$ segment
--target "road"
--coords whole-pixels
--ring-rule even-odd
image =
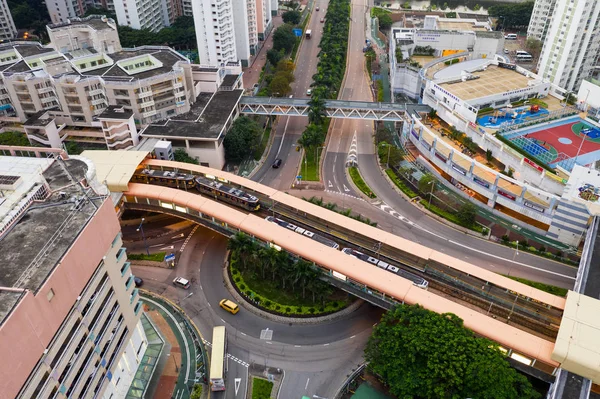
[[[374,158],[373,131],[373,122],[353,119],[333,119],[329,140],[323,162],[321,173],[322,178],[327,190],[342,193],[357,197],[356,193],[349,181],[346,172],[346,158],[352,142],[355,137],[358,145],[358,152],[365,156]],[[366,24],[365,17],[368,6],[367,0],[352,0],[350,32],[348,43],[348,59],[345,79],[341,90],[341,94],[338,98],[342,100],[365,101],[373,101],[365,69],[365,58],[362,50],[365,43],[365,28]]]
[[[123,227],[123,239],[129,253],[136,254],[146,253],[146,248],[150,254],[161,252],[174,252],[178,251],[184,243],[187,236],[195,226],[192,222],[184,221],[170,216],[155,222],[144,223],[144,234],[147,240],[143,241],[141,233],[136,231],[138,223],[134,229]]]
[[[297,325],[278,323],[261,318],[242,308],[238,314],[233,315],[217,307],[221,298],[231,299],[222,282],[222,270],[227,243],[227,238],[200,226],[196,231],[183,252],[178,265],[174,270],[139,266],[131,266],[134,274],[144,279],[144,288],[165,296],[179,304],[198,327],[206,340],[211,341],[213,325],[226,325],[228,334],[228,377],[226,394],[214,397],[233,398],[242,397],[247,383],[248,365],[257,364],[284,369],[286,374],[280,393],[280,398],[291,398],[316,395],[330,398],[345,378],[360,361],[363,349],[372,327],[380,318],[382,311],[366,304],[345,318],[316,325]],[[181,276],[191,280],[191,287],[188,291],[174,287],[171,282],[175,276]],[[274,332],[269,342],[260,339],[261,330],[268,329]],[[235,378],[240,378],[238,397],[235,394]]]
[[[252,180],[282,190],[290,187],[298,173],[297,167],[300,161],[300,152],[296,151],[297,142],[308,123],[308,117],[286,117],[279,118],[273,142],[265,161],[258,171],[253,175]],[[317,0],[313,5],[319,7],[321,11],[313,11],[306,29],[312,29],[312,38],[304,39],[298,51],[294,74],[295,80],[292,84],[292,95],[296,98],[307,98],[306,92],[313,82],[312,78],[315,73],[318,61],[319,45],[322,35],[323,25],[319,19],[326,14],[328,2],[324,0]],[[278,169],[273,169],[272,165],[276,158],[280,158],[284,161]]]

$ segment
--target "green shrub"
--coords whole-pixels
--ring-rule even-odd
[[[272,302],[270,300],[266,300],[264,304],[264,306],[269,307],[271,306]]]
[[[245,294],[249,297],[251,297],[252,292],[251,290],[247,290],[246,292],[245,290]]]
[[[234,280],[235,282],[239,283],[241,280],[242,279],[238,276],[239,277],[235,277]]]
[[[361,192],[362,192],[370,198],[376,198],[376,196],[369,187],[363,179],[357,167],[351,167],[348,169],[351,177],[354,183]]]
[[[287,313],[291,313],[291,308],[290,307],[286,307],[285,310]]]
[[[247,287],[243,284],[241,284],[238,286],[240,290],[241,291],[243,292],[246,288]]]
[[[308,309],[309,313],[313,314],[315,311],[315,309],[311,307],[311,308]]]
[[[277,304],[276,306],[275,304],[275,310],[279,311],[281,307],[281,306]]]

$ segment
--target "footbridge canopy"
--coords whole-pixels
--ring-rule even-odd
[[[332,100],[325,100],[325,111],[328,118],[341,118],[371,120],[382,121],[400,121],[406,113],[421,112],[428,112],[432,109],[428,105],[418,104],[390,103],[378,102],[352,101]],[[308,116],[309,106],[310,99],[271,97],[242,97],[239,103],[240,112],[248,114],[294,116]]]

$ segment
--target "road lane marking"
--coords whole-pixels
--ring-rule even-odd
[[[239,332],[241,333],[241,335],[247,336],[247,334],[243,332]]]

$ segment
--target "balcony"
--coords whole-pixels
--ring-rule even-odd
[[[146,91],[137,93],[137,97],[141,99],[144,98],[151,97],[153,94],[152,90],[150,90]]]
[[[89,103],[94,106],[102,104],[106,104],[106,99],[104,98],[99,99],[93,100]]]
[[[154,100],[150,100],[145,102],[139,103],[139,107],[141,108],[145,108],[154,106],[155,105],[155,101]]]
[[[177,82],[173,84],[173,88],[176,89],[181,88],[183,87],[183,83],[181,82]]]
[[[40,99],[43,104],[45,103],[52,102],[58,102],[58,100],[56,96],[50,96],[48,97],[42,98]]]
[[[145,118],[146,118],[156,115],[157,111],[156,110],[152,110],[147,112],[142,113],[142,117]]]
[[[97,95],[100,94],[104,94],[104,90],[101,88],[97,89],[95,89],[88,92],[88,95],[91,96]]]
[[[36,91],[40,94],[42,94],[52,92],[54,91],[54,88],[52,87],[43,87],[39,89]]]

